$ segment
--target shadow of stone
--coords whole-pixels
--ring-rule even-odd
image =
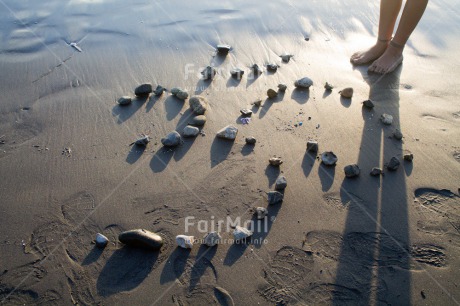
[[[142,155],[146,149],[146,147],[145,146],[141,146],[134,144],[133,144],[126,158],[126,162],[127,162],[130,164],[134,164]]]
[[[92,250],[90,252],[84,259],[82,262],[82,266],[85,266],[97,261],[100,257],[105,249],[94,246]]]
[[[334,181],[335,174],[335,170],[336,166],[326,166],[321,163],[318,168],[318,173],[321,183],[322,187],[322,191],[324,192],[328,191],[331,187]]]
[[[173,120],[173,119],[179,114],[183,107],[185,102],[173,96],[168,96],[165,100],[164,102],[166,114],[166,119],[169,121]]]
[[[172,252],[168,258],[160,276],[160,284],[164,284],[173,281],[177,279],[182,275],[184,271],[189,257],[192,249],[185,249],[180,247],[176,247],[176,249]],[[179,258],[181,260],[176,260]]]
[[[269,186],[271,189],[272,185],[277,181],[275,180],[279,177],[281,170],[280,172],[280,167],[273,166],[269,164],[268,164],[265,170],[265,174],[267,177],[269,182]]]
[[[174,149],[170,149],[165,147],[161,147],[155,154],[152,158],[150,162],[150,168],[151,168],[153,172],[158,173],[164,171],[169,163],[174,154]]]
[[[306,152],[305,152],[301,165],[302,169],[304,173],[305,177],[308,177],[313,167],[316,160],[316,153]]]
[[[211,146],[210,150],[210,154],[211,166],[212,168],[216,166],[222,162],[226,160],[229,154],[230,153],[234,143],[234,141],[224,139],[220,139],[217,137],[215,137]]]
[[[126,121],[134,115],[142,106],[147,101],[148,97],[137,97],[133,98],[132,103],[128,105],[115,105],[112,109],[112,115],[117,118],[117,123],[120,124],[124,123]]]
[[[295,100],[296,102],[300,104],[304,104],[308,102],[310,95],[309,89],[302,89],[296,88],[292,91],[291,95],[291,99]]]
[[[96,288],[99,295],[106,297],[122,292],[132,290],[141,284],[151,271],[158,257],[159,252],[154,252],[138,248],[132,248],[126,246],[115,251],[104,266],[97,280]]]

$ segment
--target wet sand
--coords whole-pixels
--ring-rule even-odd
[[[460,79],[458,9],[452,1],[430,2],[427,11],[404,51],[404,63],[392,74],[383,76],[368,74],[366,67],[351,67],[348,56],[372,43],[377,32],[378,4],[363,1],[299,3],[290,1],[235,3],[230,1],[193,3],[176,2],[51,0],[38,3],[3,2],[0,17],[0,156],[1,190],[0,299],[2,304],[50,304],[221,305],[326,304],[454,305],[459,303],[460,217],[458,189],[460,176]],[[234,219],[251,220],[253,206],[267,207],[266,191],[273,190],[276,178],[282,174],[288,181],[283,204],[270,207],[265,230],[255,231],[252,244],[225,243],[213,248],[197,245],[191,250],[176,249],[175,236],[185,233],[186,217],[210,221]],[[134,87],[145,82],[186,89],[190,95],[201,94],[210,102],[203,136],[187,139],[173,151],[162,147],[160,139],[173,130],[182,131],[192,117],[188,104],[168,94],[136,100],[126,108],[116,105],[118,97],[134,94]],[[125,247],[116,241],[120,231],[141,227],[162,234],[165,244],[160,253]],[[314,154],[305,152],[307,138],[319,141],[319,151],[333,151],[339,158],[336,168],[323,167]],[[394,155],[401,159],[400,169],[380,177],[368,176],[372,167],[383,167]],[[280,65],[279,71],[252,78],[248,67],[257,62],[260,67],[272,62]],[[234,143],[215,138],[215,133],[229,123],[240,128]],[[199,73],[206,65],[214,65],[220,72],[212,82],[202,81]],[[362,172],[357,179],[345,178],[343,167],[357,162]],[[295,90],[294,81],[308,75],[315,83],[308,91]],[[145,150],[128,145],[145,132],[153,138]],[[267,100],[266,91],[280,83],[288,84],[286,93]],[[104,251],[95,247],[93,241],[98,231],[111,239]],[[215,46],[221,42],[233,46],[227,57],[215,56]],[[249,125],[241,125],[239,109],[254,109]],[[241,82],[231,78],[228,71],[235,66],[246,70]],[[395,117],[392,126],[385,126],[378,119],[383,112]],[[268,165],[268,159],[275,155],[285,160],[279,169]],[[340,98],[339,89],[354,87],[352,100]],[[375,103],[374,110],[363,109],[361,102],[371,98]],[[402,161],[406,149],[415,155],[412,163]],[[244,143],[247,135],[258,138],[254,148]],[[289,63],[282,63],[279,55],[286,53],[295,55]],[[396,127],[405,135],[401,142],[391,136]],[[203,235],[196,224],[188,233],[201,239]],[[336,86],[331,93],[323,89],[326,81]],[[221,229],[222,238],[232,239],[231,232]],[[257,99],[263,99],[260,109],[250,104]],[[75,41],[82,52],[69,45]]]

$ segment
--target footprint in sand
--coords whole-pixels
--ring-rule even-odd
[[[36,291],[32,290],[26,290],[10,288],[0,285],[0,300],[2,305],[62,305],[62,299],[61,295],[57,292],[53,290],[48,290],[41,295],[39,295]]]
[[[459,247],[460,245],[460,197],[448,190],[441,190],[429,188],[420,188],[415,191],[415,199],[414,203],[418,212],[420,218],[417,222],[417,226],[420,231],[433,235],[439,236],[450,242],[450,244]]]
[[[446,266],[446,255],[442,247],[431,244],[422,244],[420,245],[413,245],[411,249],[411,257],[415,260],[420,263],[429,265],[437,267],[442,267]],[[420,267],[417,265],[413,265],[414,270]]]
[[[172,298],[174,304],[178,306],[194,305],[198,306],[205,305],[212,305],[231,306],[235,305],[232,297],[230,293],[225,289],[220,286],[207,285],[201,285],[198,287],[181,295],[173,295]]]

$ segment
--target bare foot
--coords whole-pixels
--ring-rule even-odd
[[[368,50],[357,52],[352,55],[350,59],[350,62],[355,65],[362,65],[367,64],[377,59],[378,58],[384,53],[388,46],[389,41],[384,41],[378,40],[375,45],[368,49]]]
[[[402,63],[403,59],[403,48],[394,47],[390,44],[382,55],[369,66],[368,71],[377,73],[382,74],[389,73],[393,71]]]

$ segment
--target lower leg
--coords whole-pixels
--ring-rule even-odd
[[[395,23],[402,4],[402,0],[381,0],[380,7],[379,27],[378,34],[378,38],[376,44],[367,50],[358,52],[353,54],[350,60],[353,64],[365,64],[372,61],[376,59],[382,55],[386,49],[391,38],[394,28]]]
[[[369,67],[369,71],[381,73],[387,73],[393,71],[402,61],[402,55],[405,44],[420,20],[427,6],[428,0],[407,0],[395,35],[388,47],[382,55]]]

